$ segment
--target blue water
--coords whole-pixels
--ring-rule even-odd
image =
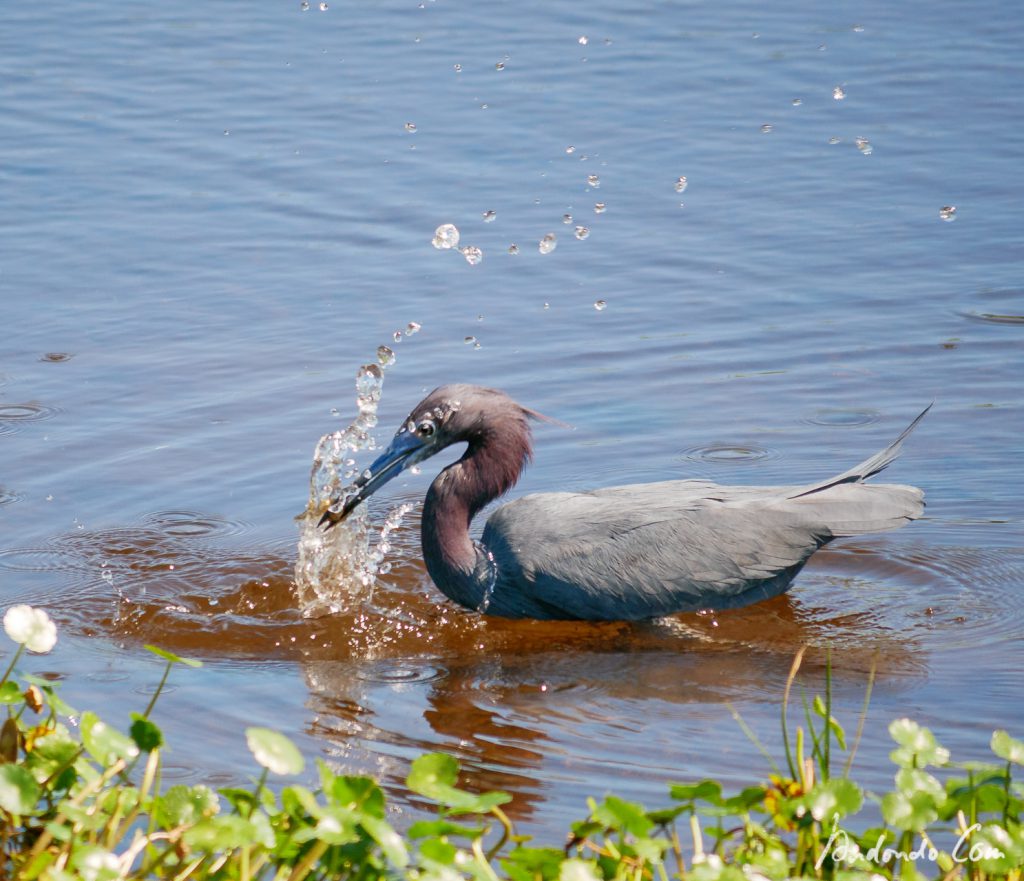
[[[182,779],[242,780],[249,771],[241,730],[253,721],[281,728],[340,767],[400,781],[412,756],[438,747],[461,755],[476,785],[510,788],[520,820],[544,831],[584,812],[584,796],[610,790],[656,805],[668,780],[713,774],[744,783],[766,771],[730,716],[727,700],[772,744],[781,689],[795,649],[809,642],[808,689],[818,687],[826,645],[833,645],[839,713],[853,724],[874,657],[880,676],[857,768],[875,786],[888,780],[885,722],[908,713],[931,725],[960,758],[982,758],[994,726],[1024,734],[1018,682],[1024,642],[1021,471],[1024,359],[1024,237],[1020,233],[1024,24],[1001,4],[649,4],[385,4],[364,6],[182,2],[128,7],[85,1],[63,8],[8,4],[0,14],[0,572],[7,599],[45,605],[62,625],[57,652],[25,665],[62,676],[68,701],[123,720],[160,672],[140,647],[148,641],[205,659],[160,705]],[[927,491],[927,518],[894,535],[854,539],[818,556],[784,600],[718,617],[639,627],[510,625],[446,607],[421,568],[415,517],[403,530],[374,616],[304,619],[295,608],[290,571],[315,440],[354,416],[353,376],[383,342],[395,348],[381,410],[383,440],[427,390],[449,381],[495,385],[574,429],[538,428],[536,460],[514,492],[694,476],[749,483],[809,480],[842,470],[887,443],[932,399],[937,403],[889,474]],[[484,253],[479,266],[429,243],[442,222]],[[373,512],[424,495],[431,467],[390,487]],[[413,320],[423,331],[396,345],[391,334]],[[537,250],[545,233],[558,236],[552,254]]]

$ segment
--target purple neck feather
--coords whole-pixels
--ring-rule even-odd
[[[445,469],[433,482],[426,496],[422,521],[422,544],[425,563],[433,581],[450,598],[474,608],[480,604],[486,583],[478,558],[479,554],[469,534],[470,523],[478,511],[514,486],[532,453],[530,429],[525,414],[518,418],[507,419],[462,439],[470,443],[463,457]]]

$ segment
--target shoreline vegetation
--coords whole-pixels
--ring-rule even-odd
[[[1024,880],[1024,785],[1014,775],[1024,764],[1024,743],[999,730],[991,736],[990,754],[976,761],[953,761],[931,731],[906,718],[890,722],[894,786],[886,793],[868,793],[850,777],[870,697],[870,682],[853,742],[832,713],[829,674],[823,696],[800,699],[801,722],[790,729],[791,699],[803,652],[795,657],[780,705],[784,754],[776,761],[737,715],[739,723],[772,768],[766,778],[728,796],[714,779],[668,784],[668,806],[653,810],[613,795],[588,800],[585,815],[552,847],[518,834],[502,807],[512,799],[504,792],[474,793],[459,787],[459,762],[443,753],[424,755],[413,762],[405,785],[432,814],[401,833],[389,823],[385,793],[370,777],[339,775],[318,758],[318,788],[286,784],[306,767],[304,757],[285,736],[263,727],[244,732],[258,772],[251,788],[161,785],[163,734],[150,717],[173,668],[201,664],[148,645],[166,663],[162,678],[146,709],[133,715],[125,731],[67,705],[47,680],[14,671],[23,651],[46,653],[56,644],[57,630],[44,611],[22,605],[8,608],[3,627],[18,646],[0,681],[0,703],[7,707],[0,734],[0,878],[111,881],[118,879],[232,879],[397,881],[762,881],[785,878],[1009,881]],[[864,830],[856,815],[872,802],[883,823]]]

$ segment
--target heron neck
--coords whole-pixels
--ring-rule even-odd
[[[425,500],[422,522],[422,543],[424,558],[430,576],[441,591],[460,604],[473,608],[480,608],[493,575],[486,552],[470,538],[470,524],[476,513],[514,484],[522,468],[523,454],[511,459],[502,444],[481,444],[471,445],[462,458],[442,471],[432,483]]]

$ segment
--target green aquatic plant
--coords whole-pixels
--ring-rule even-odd
[[[204,785],[161,785],[163,733],[150,716],[173,668],[200,664],[147,645],[166,664],[159,685],[144,712],[133,714],[123,731],[89,712],[79,714],[60,699],[51,682],[23,673],[20,684],[11,679],[22,650],[49,651],[57,634],[45,611],[19,607],[4,625],[19,647],[0,682],[0,702],[8,711],[0,730],[0,878],[108,881],[115,879],[227,879],[387,881],[751,881],[800,877],[839,881],[928,878],[970,881],[1022,881],[1024,789],[1012,773],[1024,763],[1024,743],[999,730],[992,735],[989,760],[955,764],[931,731],[906,718],[892,721],[894,788],[883,794],[868,793],[849,776],[866,713],[862,713],[854,745],[848,751],[845,731],[832,714],[830,676],[826,675],[825,696],[803,700],[804,722],[790,733],[786,721],[802,655],[796,657],[783,695],[784,753],[780,767],[758,742],[773,768],[767,778],[729,795],[715,779],[669,784],[667,806],[654,810],[612,795],[588,801],[586,814],[557,846],[543,846],[518,833],[504,808],[513,798],[505,792],[474,793],[459,785],[461,770],[455,758],[437,753],[413,761],[405,786],[426,806],[423,815],[400,833],[390,821],[384,791],[370,778],[338,774],[318,759],[317,787],[267,782],[302,774],[305,759],[288,737],[266,728],[250,728],[243,733],[260,773],[251,787],[213,789]],[[844,751],[849,757],[839,774],[832,765]]]

